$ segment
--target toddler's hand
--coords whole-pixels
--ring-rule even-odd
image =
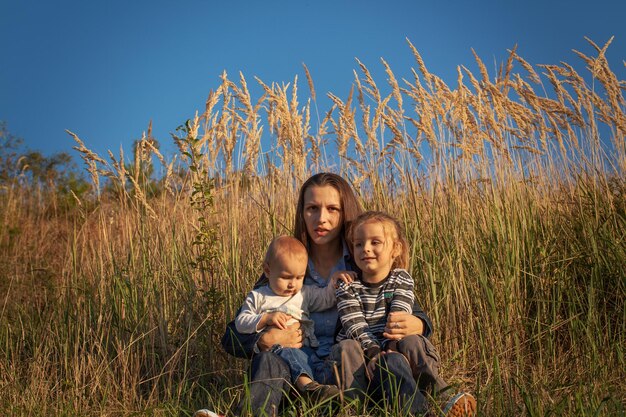
[[[287,323],[291,318],[291,316],[283,312],[273,312],[271,313],[267,313],[266,323],[269,327],[271,325],[283,330],[287,329]]]
[[[352,282],[358,278],[356,272],[350,271],[337,271],[331,276],[329,285],[333,285],[336,289],[338,286],[338,282],[341,281],[346,285]]]

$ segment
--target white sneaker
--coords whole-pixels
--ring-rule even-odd
[[[200,409],[193,414],[193,417],[225,417],[214,412],[207,409]]]

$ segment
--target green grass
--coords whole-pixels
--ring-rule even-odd
[[[104,204],[66,224],[65,239],[49,242],[48,238],[60,233],[44,226],[52,220],[27,210],[12,213],[24,231],[13,245],[3,242],[4,296],[1,320],[2,410],[13,415],[38,415],[131,414],[168,415],[208,406],[225,411],[245,390],[243,380],[246,362],[228,357],[221,349],[218,338],[257,276],[265,242],[272,236],[270,216],[244,195],[231,208],[230,217],[266,220],[235,223],[216,222],[223,239],[216,240],[220,254],[209,272],[190,267],[195,258],[191,212],[168,198],[154,205],[160,221],[148,220],[141,212],[127,211],[110,220],[115,207]],[[625,248],[626,224],[623,208],[607,198],[608,193],[589,193],[588,184],[578,184],[573,195],[561,194],[541,203],[523,188],[485,191],[477,205],[471,192],[415,196],[401,203],[411,242],[414,275],[418,298],[435,322],[434,343],[441,351],[444,377],[476,393],[482,415],[618,415],[624,412],[624,358],[626,311]],[[46,234],[32,251],[23,251],[35,237],[26,230],[45,230]],[[63,258],[57,271],[45,267],[51,256]],[[281,222],[290,223],[284,213]]]

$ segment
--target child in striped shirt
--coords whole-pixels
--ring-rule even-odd
[[[464,392],[452,395],[445,383],[437,374],[439,358],[430,342],[420,336],[412,336],[399,341],[387,339],[383,336],[390,312],[411,312],[415,301],[413,277],[407,272],[409,253],[408,243],[402,228],[397,220],[385,213],[371,211],[362,214],[353,221],[347,233],[347,240],[357,265],[361,270],[359,277],[351,283],[341,282],[337,290],[337,308],[342,327],[337,337],[338,341],[350,338],[359,341],[365,357],[373,397],[385,397],[388,404],[394,397],[399,399],[401,408],[409,414],[427,413],[430,407],[420,388],[420,379],[430,377],[421,373],[426,360],[435,374],[429,376],[436,380],[435,387],[439,392],[435,394],[445,405],[438,410],[445,416],[475,416],[476,400],[471,394]],[[433,349],[429,354],[412,355],[407,353],[412,350],[421,351],[420,343]],[[389,384],[390,376],[397,379],[398,387],[394,388]],[[402,354],[407,360],[396,360]],[[394,390],[399,395],[393,396]]]
[[[337,291],[338,310],[342,328],[336,340],[351,338],[359,341],[367,360],[375,359],[381,351],[395,350],[395,341],[387,340],[383,336],[389,313],[398,311],[411,313],[415,300],[413,279],[405,269],[408,263],[408,244],[397,221],[389,215],[379,212],[367,212],[357,218],[350,229],[349,238],[355,261],[362,272],[360,278],[348,285],[341,283]]]

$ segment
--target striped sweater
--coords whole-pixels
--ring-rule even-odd
[[[373,345],[382,346],[385,340],[382,334],[386,325],[388,313],[398,311],[411,313],[415,301],[414,288],[414,281],[410,274],[404,269],[395,269],[382,281],[375,284],[370,284],[357,280],[347,285],[341,281],[337,290],[337,306],[342,328],[337,337],[337,341],[350,338],[359,341],[364,351]]]

